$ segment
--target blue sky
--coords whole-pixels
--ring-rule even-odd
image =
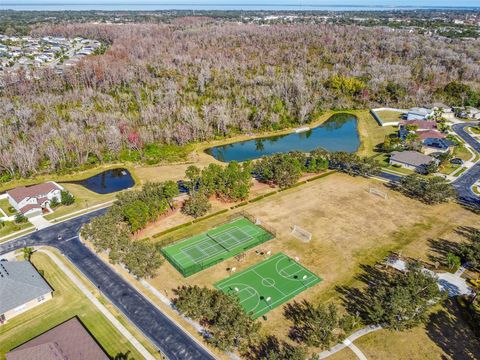
[[[231,1],[227,0],[96,0],[98,1],[90,0],[0,0],[0,4],[4,3],[20,5],[25,4],[106,4],[110,5],[133,4],[137,5],[142,4],[166,4],[170,5],[174,4],[183,5],[191,4],[204,5],[221,5],[225,4],[232,5],[291,5],[330,5],[334,6],[339,5],[364,5],[387,6],[455,6],[472,6],[480,7],[480,0],[459,0],[454,2],[450,0],[424,0],[420,1],[416,0],[345,0],[341,1],[337,0],[235,0]]]

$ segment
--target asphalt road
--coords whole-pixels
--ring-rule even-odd
[[[476,209],[480,209],[480,202],[479,197],[475,195],[471,189],[471,187],[480,177],[480,163],[476,163],[473,167],[466,171],[452,183],[458,194],[458,198],[459,202],[465,205]],[[471,126],[475,126],[479,123],[463,123],[459,124],[454,124],[452,128],[460,137],[477,151],[480,153],[480,143],[466,132],[465,128]]]
[[[56,247],[84,274],[92,281],[111,302],[157,346],[168,359],[183,359],[187,360],[214,359],[212,355],[200,344],[192,338],[146,299],[113,270],[79,241],[78,234],[81,226],[91,219],[104,213],[107,209],[103,209],[63,222],[25,236],[0,245],[0,255],[28,246],[35,246],[46,245]],[[61,240],[57,240],[59,235],[63,236]]]

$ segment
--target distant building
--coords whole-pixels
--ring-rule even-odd
[[[433,116],[434,114],[433,110],[425,108],[412,108],[407,112],[406,119],[407,120],[425,120]]]
[[[2,261],[0,264],[0,324],[1,324],[26,311],[52,298],[52,289],[30,262],[26,261],[18,262],[8,262]]]
[[[7,353],[5,358],[8,360],[101,360],[108,360],[109,358],[100,346],[77,318],[72,318],[25,343]]]
[[[42,215],[44,209],[48,209],[50,202],[55,198],[59,203],[61,200],[61,191],[64,189],[54,182],[48,182],[27,187],[18,187],[6,192],[9,203],[18,211],[28,217]]]
[[[439,161],[430,156],[422,154],[422,153],[414,151],[405,151],[401,152],[395,151],[391,153],[390,160],[390,164],[394,165],[398,165],[405,168],[416,171],[421,171],[424,167],[428,165],[432,162],[437,162]]]

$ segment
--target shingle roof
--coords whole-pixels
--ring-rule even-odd
[[[428,130],[435,129],[436,127],[436,122],[432,121],[424,120],[404,120],[400,122],[400,125],[406,126],[407,125],[413,125],[417,126],[418,129],[423,130]]]
[[[52,291],[51,287],[47,283],[36,270],[31,263],[25,261],[20,262],[0,262],[0,314],[4,313]]]
[[[400,152],[396,151],[392,152],[390,160],[395,161],[401,162],[409,165],[416,166],[428,165],[430,162],[434,161],[434,158],[420,153],[415,151],[406,151]]]
[[[18,347],[6,354],[6,360],[103,360],[109,359],[102,349],[90,335],[77,318],[72,318]]]
[[[449,148],[452,144],[451,142],[445,139],[437,138],[427,138],[423,141],[423,145],[426,146],[433,148],[435,148],[445,150]]]
[[[27,187],[24,186],[15,188],[7,191],[6,193],[10,195],[16,202],[19,202],[26,198],[31,197],[36,197],[48,194],[51,190],[61,190],[55,183],[51,182],[43,183]]]
[[[416,131],[416,133],[422,141],[423,140],[427,138],[434,138],[441,139],[445,138],[445,134],[435,130],[428,130],[424,131]]]

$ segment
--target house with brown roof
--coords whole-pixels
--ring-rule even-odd
[[[14,317],[39,305],[52,298],[52,289],[49,285],[31,263],[27,261],[2,261],[0,264],[0,325],[6,322]]]
[[[53,328],[10,351],[6,355],[6,360],[104,360],[109,360],[108,356],[83,325],[78,318],[75,317]]]
[[[59,203],[61,200],[61,192],[64,188],[52,181],[27,187],[24,186],[15,188],[7,191],[7,198],[12,207],[13,207],[27,217],[42,215],[44,209],[49,209],[50,202],[55,198]]]

